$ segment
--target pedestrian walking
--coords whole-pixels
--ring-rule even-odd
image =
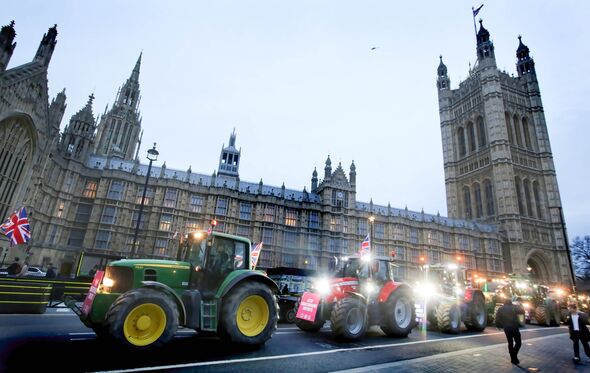
[[[588,322],[588,316],[586,313],[578,311],[576,303],[573,303],[568,306],[570,313],[566,321],[569,329],[570,338],[573,342],[574,356],[573,360],[576,364],[580,362],[579,349],[579,341],[582,345],[586,356],[590,358],[590,345],[589,347],[590,333],[587,326]]]
[[[55,278],[56,276],[56,271],[54,269],[52,264],[50,263],[47,268],[46,275],[45,277],[48,278]]]
[[[22,266],[21,266],[19,257],[15,257],[14,261],[11,264],[7,269],[7,274],[10,275],[18,275],[21,271]]]
[[[512,364],[518,365],[520,363],[517,356],[521,346],[521,335],[519,329],[519,321],[518,314],[524,314],[524,310],[520,307],[513,305],[511,299],[509,298],[505,300],[505,301],[503,306],[498,309],[496,316],[496,327],[503,329],[507,339],[509,352]]]

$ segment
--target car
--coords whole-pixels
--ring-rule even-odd
[[[46,276],[46,272],[42,271],[40,268],[36,267],[28,267],[27,271],[25,275],[25,276],[38,277],[44,277]]]

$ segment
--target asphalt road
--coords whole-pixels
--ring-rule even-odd
[[[378,328],[373,328],[362,341],[350,343],[334,341],[331,337],[329,326],[316,333],[304,333],[293,325],[281,324],[272,339],[263,347],[255,350],[228,345],[213,337],[198,336],[194,331],[180,329],[172,342],[157,351],[131,351],[97,340],[93,332],[84,326],[75,315],[65,308],[50,309],[44,315],[0,315],[0,371],[33,371],[40,369],[47,371],[98,371],[121,370],[171,370],[215,372],[325,372],[357,368],[415,359],[457,351],[505,343],[504,333],[491,326],[483,333],[464,332],[458,335],[450,335],[434,332],[421,333],[416,328],[408,338],[398,339],[386,337]],[[568,333],[566,328],[548,328],[529,325],[521,331],[524,340]]]

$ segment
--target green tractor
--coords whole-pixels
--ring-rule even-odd
[[[161,346],[173,339],[178,327],[194,329],[201,334],[214,334],[234,343],[259,346],[271,338],[277,326],[278,308],[275,296],[278,291],[277,284],[264,274],[251,268],[250,259],[251,243],[248,239],[216,232],[199,232],[190,233],[179,248],[176,261],[144,259],[125,259],[109,263],[104,274],[100,271],[95,278],[90,292],[82,308],[78,308],[73,300],[68,300],[67,305],[77,313],[84,324],[94,330],[98,337],[111,338],[129,347],[142,349]]]

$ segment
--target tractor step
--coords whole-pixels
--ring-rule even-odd
[[[217,331],[217,304],[218,304],[216,300],[203,300],[201,304],[201,330],[206,331]]]

